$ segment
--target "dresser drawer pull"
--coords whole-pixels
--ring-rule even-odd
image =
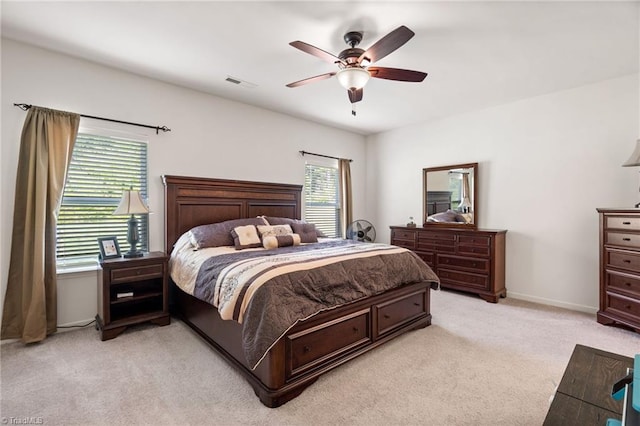
[[[627,287],[631,287],[631,283],[629,282],[625,282],[625,284]]]
[[[623,225],[631,225],[631,222],[627,221],[622,222]]]
[[[358,333],[359,332],[359,328],[357,327],[353,327],[353,331],[354,333]]]
[[[627,259],[623,259],[623,262],[626,263],[631,263],[631,260]]]
[[[421,304],[417,302],[414,302],[414,306],[421,306]]]
[[[310,352],[311,349],[307,346],[304,346],[303,348],[303,352],[306,353]]]
[[[629,310],[631,309],[631,305],[625,305],[625,307],[628,311]]]
[[[623,239],[623,241],[631,241],[631,239],[627,237],[625,237],[621,239]]]
[[[391,317],[389,315],[385,314],[382,316],[386,319],[390,319]]]

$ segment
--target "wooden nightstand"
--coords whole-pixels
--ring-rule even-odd
[[[110,259],[101,261],[102,272],[99,276],[98,299],[98,314],[96,318],[97,328],[101,330],[101,340],[108,340],[116,337],[129,326],[149,321],[162,326],[171,323],[168,308],[168,256],[162,252],[152,252],[138,258],[124,258]]]

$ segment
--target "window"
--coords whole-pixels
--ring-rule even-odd
[[[72,266],[95,261],[99,252],[97,238],[101,237],[116,236],[122,252],[128,250],[127,233],[127,217],[112,214],[119,203],[123,190],[130,187],[140,191],[143,198],[147,199],[147,142],[121,138],[80,133],[77,137],[68,171],[61,207],[58,215],[57,234],[57,261],[59,266]],[[140,232],[140,240],[139,247],[143,250],[148,250],[148,215],[137,215]]]
[[[305,202],[304,219],[309,222],[314,224],[329,237],[335,237],[340,236],[340,214],[339,191],[339,177],[337,167],[333,167],[310,164],[306,164],[305,169],[304,202]]]

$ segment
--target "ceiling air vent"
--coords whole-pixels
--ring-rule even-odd
[[[242,80],[238,78],[230,76],[226,76],[228,77],[224,80],[226,81],[240,86],[246,88],[253,88],[257,87],[257,84],[256,84]]]

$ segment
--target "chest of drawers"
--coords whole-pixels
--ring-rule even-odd
[[[640,333],[640,209],[608,209],[602,208],[597,210],[599,214],[600,230],[600,281],[599,310],[597,314],[597,321],[602,324],[609,325],[623,325]]]
[[[411,249],[431,267],[441,280],[441,286],[477,294],[489,302],[496,303],[500,297],[506,297],[505,272],[505,230],[478,230],[439,228],[432,229],[419,227],[413,228],[398,226],[391,226],[391,244]]]

